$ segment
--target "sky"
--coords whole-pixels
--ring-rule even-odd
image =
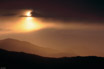
[[[56,49],[67,52],[68,53],[75,53],[82,56],[102,56],[104,57],[104,34],[104,2],[99,0],[69,0],[71,1],[63,0],[52,1],[46,0],[5,0],[1,0],[0,3],[0,39],[10,38],[14,38],[20,40],[27,41],[39,46],[44,47],[46,47]],[[31,17],[27,17],[30,13]]]

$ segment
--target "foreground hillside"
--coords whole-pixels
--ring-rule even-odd
[[[65,58],[67,57],[61,58],[51,58],[43,57],[36,55],[28,54],[20,52],[16,52],[8,51],[1,49],[0,50],[0,66],[1,68],[4,67],[7,69],[40,69],[38,68],[43,69],[65,69],[70,68],[68,69],[72,68],[76,68],[74,67],[80,68],[78,67],[83,68],[89,68],[89,69],[93,68],[97,68],[97,67],[99,68],[104,66],[104,58],[100,57],[91,56],[87,57],[77,57]]]

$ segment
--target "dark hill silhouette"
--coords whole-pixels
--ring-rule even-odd
[[[54,49],[50,49],[50,48],[44,48],[44,47],[40,47],[36,45],[34,45],[30,43],[25,41],[20,41],[15,39],[11,39],[12,38],[4,39],[4,40],[0,40],[0,47],[1,49],[4,49],[9,51],[16,51],[16,52],[25,52],[25,53],[37,54],[37,55],[46,56],[46,57],[62,57],[62,56],[66,56],[66,55],[64,55],[64,52],[61,52],[62,51],[54,50]],[[67,54],[68,56],[77,56],[75,54],[71,53],[69,54],[69,53]],[[63,55],[62,55],[63,54]]]
[[[0,67],[5,67],[7,69],[66,69],[77,68],[75,67],[80,68],[84,68],[82,69],[86,68],[90,69],[93,68],[93,69],[98,67],[100,69],[102,66],[102,69],[104,68],[104,58],[102,57],[91,56],[85,57],[79,57],[81,56],[77,57],[73,57],[67,58],[69,57],[57,58],[50,58],[38,56],[39,55],[28,54],[21,52],[5,51],[7,50],[0,49]]]

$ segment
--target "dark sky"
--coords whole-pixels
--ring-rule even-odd
[[[66,20],[71,21],[69,20],[84,21],[95,21],[93,22],[97,21],[100,22],[104,21],[104,13],[103,15],[104,9],[104,2],[100,0],[60,0],[54,1],[50,0],[52,1],[46,0],[1,0],[0,3],[0,9],[9,9],[7,10],[16,9],[32,9],[34,10],[33,15],[33,16],[38,17],[50,18],[64,20],[64,21]],[[38,10],[38,14],[37,12]]]

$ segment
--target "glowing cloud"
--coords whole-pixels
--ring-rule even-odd
[[[24,27],[23,25],[24,29],[24,30],[29,31],[31,31],[36,29],[40,26],[35,22],[34,22],[32,17],[27,17],[25,22],[24,23]]]

